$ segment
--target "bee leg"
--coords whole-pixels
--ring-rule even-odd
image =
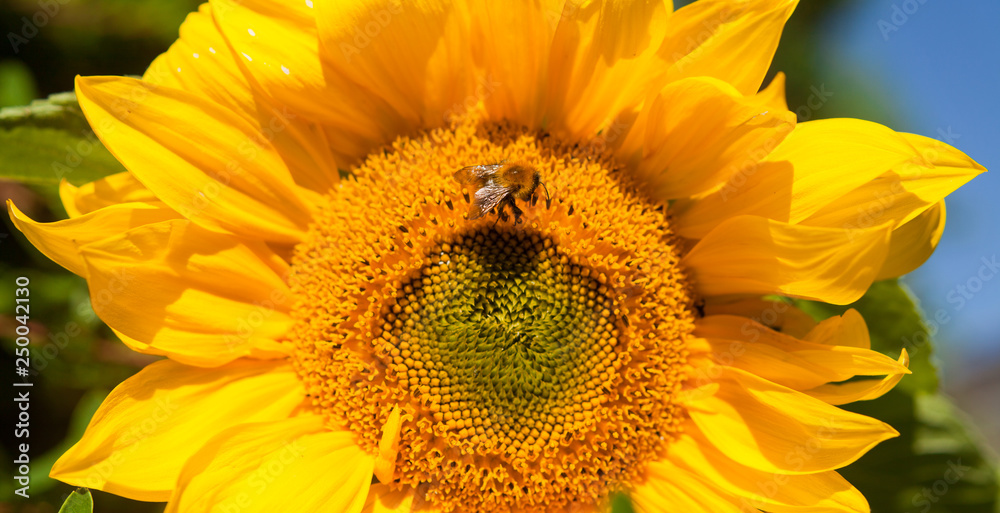
[[[496,208],[497,215],[497,219],[494,223],[493,228],[495,228],[498,222],[502,220],[505,221],[508,219],[508,216],[504,210],[504,202],[500,202]]]
[[[522,217],[523,212],[516,204],[511,198],[510,205],[515,218],[514,225],[518,224],[521,220],[521,215]]]
[[[512,196],[508,196],[500,202],[497,208],[503,221],[506,222],[509,218],[508,214],[504,210],[505,205],[509,205],[511,208],[511,212],[515,215],[515,220],[514,224],[517,224],[523,211],[518,208],[514,199]]]

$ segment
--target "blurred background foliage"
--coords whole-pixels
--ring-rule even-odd
[[[32,472],[30,501],[14,497],[11,479],[0,480],[0,512],[56,512],[74,487],[48,479],[47,472],[57,457],[80,437],[95,408],[112,388],[153,359],[127,350],[91,311],[85,282],[43,257],[15,232],[5,214],[1,238],[0,282],[11,285],[18,275],[31,279],[31,321],[34,365],[31,438]],[[880,400],[850,406],[854,410],[884,419],[902,432],[901,437],[882,444],[843,473],[865,493],[876,512],[907,511],[939,511],[987,512],[997,511],[996,458],[971,423],[937,392],[938,382],[929,345],[912,352],[914,375],[906,377],[897,389]],[[140,75],[148,64],[173,42],[182,19],[200,3],[188,0],[51,0],[58,8],[32,36],[25,23],[40,12],[38,0],[1,0],[0,17],[0,107],[27,105],[33,100],[72,89],[75,75]],[[814,87],[835,76],[840,90],[821,110],[799,112],[800,118],[860,117],[896,127],[898,118],[887,90],[876,80],[849,64],[816,59],[823,41],[818,26],[849,4],[866,0],[813,0],[801,3],[787,25],[767,82],[780,70],[787,74],[788,103],[791,109],[806,105]],[[883,282],[856,305],[871,325],[874,347],[895,357],[900,353],[902,335],[923,331],[909,296],[893,282]],[[56,183],[21,183],[0,180],[0,190],[34,220],[53,221],[66,217],[56,195]],[[95,512],[162,512],[163,505],[134,502],[101,492],[94,492]],[[0,333],[5,337],[0,353],[0,368],[13,368],[12,344],[5,336],[14,330],[12,295],[0,296]],[[4,428],[0,450],[0,468],[5,476],[11,475],[12,432]],[[937,493],[950,463],[970,468],[958,483],[946,483],[948,491]],[[842,312],[843,308],[799,303],[819,319]],[[67,175],[71,183],[80,184],[92,178],[84,172]],[[18,121],[0,116],[0,132]],[[14,424],[5,404],[3,426]],[[76,116],[72,110],[56,111],[51,116]],[[616,499],[616,510],[629,511],[628,504]],[[19,33],[26,41],[8,37]]]

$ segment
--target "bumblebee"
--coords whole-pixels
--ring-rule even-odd
[[[519,221],[523,212],[516,204],[515,200],[530,201],[537,187],[542,184],[548,198],[548,192],[541,180],[541,175],[537,168],[523,162],[509,162],[505,160],[497,164],[469,166],[454,172],[454,178],[461,184],[475,187],[474,197],[468,213],[468,220],[478,219],[496,208],[499,220],[507,220],[508,216],[504,209],[509,206],[514,215],[516,225]]]

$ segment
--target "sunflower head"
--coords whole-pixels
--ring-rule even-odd
[[[866,501],[837,471],[895,432],[889,425],[836,406],[885,394],[908,372],[906,351],[896,359],[871,351],[865,322],[855,310],[817,323],[793,306],[790,297],[849,305],[877,279],[898,276],[918,266],[936,246],[944,221],[943,197],[983,169],[949,145],[857,120],[797,121],[785,104],[783,77],[760,88],[793,0],[702,0],[674,12],[670,3],[310,2],[220,1],[189,15],[177,43],[153,63],[143,79],[91,76],[76,83],[80,104],[100,139],[130,171],[79,188],[64,184],[60,193],[71,219],[44,225],[10,207],[12,220],[39,249],[88,281],[95,311],[135,351],[164,356],[113,391],[80,441],[55,464],[52,475],[67,482],[147,501],[168,501],[168,511],[284,511],[292,499],[301,511],[604,511],[611,493],[625,492],[639,511],[867,511]],[[157,419],[141,434],[129,429]]]
[[[536,132],[470,117],[448,128],[431,131],[418,139],[402,139],[366,160],[318,212],[315,224],[293,260],[292,293],[299,298],[296,358],[300,375],[332,426],[346,426],[360,435],[359,443],[375,454],[386,437],[392,438],[394,472],[383,477],[400,486],[419,487],[442,510],[510,510],[530,506],[560,509],[575,503],[594,504],[638,477],[642,462],[662,454],[683,418],[677,399],[684,379],[685,343],[693,328],[692,291],[680,266],[676,237],[670,232],[665,206],[644,202],[636,184],[607,155],[561,143]],[[523,164],[515,172],[543,174],[555,193],[549,201],[526,197],[524,222],[467,218],[477,192],[451,180],[456,165],[500,156]],[[398,409],[403,421],[388,434],[382,429]],[[497,180],[536,180],[532,175]]]

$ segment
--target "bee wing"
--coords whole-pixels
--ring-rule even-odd
[[[489,165],[480,165],[465,167],[455,172],[453,176],[459,183],[467,185],[480,185],[496,173],[503,164],[493,164]]]
[[[468,219],[472,220],[481,217],[494,208],[509,194],[508,188],[491,183],[478,189],[468,212]]]

